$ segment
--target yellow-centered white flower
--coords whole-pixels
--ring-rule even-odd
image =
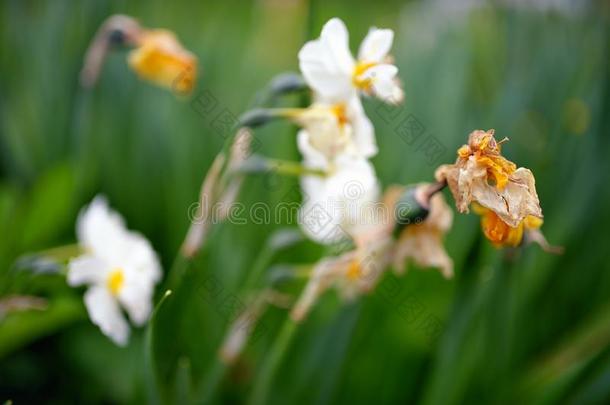
[[[304,166],[314,169],[321,169],[329,174],[325,176],[306,175],[301,177],[301,187],[303,195],[303,203],[299,213],[299,222],[303,231],[310,239],[323,244],[331,244],[356,234],[360,228],[368,226],[371,219],[369,212],[374,209],[379,193],[379,185],[372,165],[365,157],[346,154],[337,155],[334,160],[330,161],[316,149],[306,142],[306,132],[302,130],[299,136],[299,148],[304,157]]]
[[[288,115],[305,130],[299,132],[298,141],[300,149],[306,147],[318,152],[325,161],[331,161],[340,155],[345,154],[367,158],[374,156],[378,150],[375,138],[374,129],[372,124],[366,115],[359,99],[355,96],[344,102],[333,103],[315,102],[310,107],[303,109],[286,110]]]
[[[386,102],[394,104],[399,103],[403,100],[404,95],[396,76],[398,71],[397,67],[391,63],[392,58],[389,54],[394,34],[392,30],[372,27],[360,46],[357,61],[353,57],[349,48],[349,40],[347,28],[340,18],[333,18],[325,24],[318,39],[307,42],[299,52],[300,69],[308,84],[319,96],[330,102],[336,102],[349,99],[351,95],[358,92],[375,96]]]
[[[98,196],[79,215],[76,229],[79,244],[85,253],[71,260],[68,267],[67,281],[70,286],[89,285],[84,297],[85,304],[91,320],[112,340],[117,344],[123,346],[127,344],[129,336],[129,325],[123,314],[123,309],[135,325],[143,325],[150,317],[154,287],[161,277],[161,269],[157,256],[147,239],[138,233],[127,230],[123,218],[109,208],[106,199]]]

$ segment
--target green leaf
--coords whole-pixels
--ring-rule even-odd
[[[12,313],[6,316],[6,318],[0,322],[0,359],[13,351],[25,346],[39,338],[53,334],[67,325],[84,318],[86,315],[81,301],[75,298],[65,296],[51,299],[47,309],[42,311],[36,310],[32,310]]]
[[[156,369],[155,347],[156,341],[155,337],[157,325],[157,316],[161,308],[173,292],[170,290],[166,290],[166,291],[156,306],[150,319],[146,330],[145,343],[144,347],[145,355],[146,381],[148,398],[149,404],[159,404],[160,392],[167,392],[167,387],[161,387],[163,379],[156,373],[157,367]]]
[[[67,164],[56,167],[41,177],[30,194],[29,201],[25,211],[25,217],[21,237],[21,244],[25,249],[35,247],[52,240],[62,233],[74,223],[73,211],[73,196],[75,185],[73,171]]]

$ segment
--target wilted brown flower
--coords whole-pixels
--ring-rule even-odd
[[[494,130],[485,131],[477,130],[470,134],[468,144],[461,147],[457,152],[458,156],[455,164],[440,166],[436,171],[435,176],[438,181],[446,181],[455,199],[458,212],[468,212],[469,204],[474,201],[493,211],[508,225],[516,228],[526,217],[531,216],[539,218],[543,217],[535,187],[535,180],[531,171],[525,168],[517,168],[515,164],[501,156],[501,142],[497,142],[494,138]]]
[[[348,300],[354,299],[361,294],[371,291],[387,266],[389,262],[391,250],[391,240],[387,234],[388,238],[364,241],[356,241],[357,248],[336,257],[325,258],[318,262],[313,268],[308,282],[291,313],[292,319],[298,322],[302,321],[307,315],[319,297],[327,290],[333,286],[337,288],[343,299]]]
[[[424,211],[429,213],[422,222],[415,221],[404,227],[397,240],[392,235],[396,225],[396,207],[406,188],[399,186],[389,187],[383,197],[383,212],[378,212],[373,223],[360,229],[358,233],[351,235],[355,245],[354,249],[335,257],[324,258],[313,267],[307,284],[291,313],[291,317],[297,322],[303,320],[317,300],[325,291],[332,287],[337,288],[343,299],[350,300],[362,294],[372,291],[390,264],[394,263],[399,273],[404,272],[406,258],[412,258],[421,267],[438,267],[447,279],[453,276],[453,264],[443,247],[443,236],[451,226],[453,214],[440,194],[435,193],[441,189],[438,184],[420,184],[415,191],[421,198]]]
[[[444,236],[452,226],[453,214],[441,193],[436,193],[424,201],[429,212],[426,218],[422,221],[413,223],[405,227],[400,233],[393,252],[393,265],[399,275],[405,272],[407,259],[412,259],[418,265],[422,267],[432,267],[439,268],[444,277],[449,278],[453,277],[453,262],[445,250],[443,243]],[[430,185],[421,183],[418,187],[421,191]]]

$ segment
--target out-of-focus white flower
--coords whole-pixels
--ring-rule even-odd
[[[288,116],[305,129],[298,134],[299,147],[304,154],[303,149],[312,150],[308,154],[309,160],[313,159],[313,155],[319,155],[320,165],[322,165],[322,161],[332,161],[339,155],[346,154],[368,158],[374,156],[378,150],[375,139],[374,129],[372,124],[366,115],[360,101],[357,97],[352,97],[346,102],[333,103],[316,102],[306,109],[296,109],[288,111]]]
[[[354,59],[349,49],[348,32],[344,22],[338,18],[333,18],[325,24],[318,39],[307,42],[299,52],[300,69],[309,85],[319,96],[330,102],[335,102],[349,99],[354,93],[359,91],[366,94],[373,95],[389,103],[399,103],[403,100],[404,95],[396,76],[398,71],[397,67],[393,64],[389,52],[392,45],[394,33],[389,29],[371,28],[360,47],[357,60]]]
[[[305,166],[317,169],[323,169],[329,174],[323,177],[310,175],[301,177],[301,187],[303,194],[303,203],[299,215],[299,222],[303,231],[314,241],[324,244],[331,244],[357,233],[358,228],[367,226],[371,217],[368,212],[375,209],[379,193],[379,186],[374,169],[370,162],[364,158],[345,154],[338,156],[334,161],[327,161],[319,152],[303,141],[304,137],[301,133],[299,139],[299,148],[304,157]]]
[[[90,318],[103,332],[117,344],[123,346],[127,344],[129,335],[129,326],[123,314],[122,309],[126,311],[133,324],[142,325],[149,319],[152,307],[152,299],[155,283],[161,278],[161,268],[156,254],[148,241],[140,234],[127,230],[122,217],[108,207],[107,201],[102,197],[97,197],[80,214],[77,223],[77,237],[84,254],[70,261],[67,276],[68,284],[72,286],[88,285],[89,288],[85,294],[84,299]]]

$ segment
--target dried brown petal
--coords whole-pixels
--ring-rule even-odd
[[[506,223],[512,227],[516,227],[529,215],[541,218],[543,217],[535,187],[535,180],[531,171],[524,168],[519,168],[514,172],[505,188],[500,190],[493,186],[482,180],[475,181],[472,188],[472,193],[473,199],[483,206],[492,210]]]
[[[479,165],[474,156],[453,165],[442,165],[436,171],[435,176],[438,181],[446,181],[456,202],[456,206],[459,212],[469,212],[469,205],[474,201],[496,212],[500,218],[510,226],[515,227],[525,218],[529,215],[542,218],[542,214],[535,186],[535,180],[531,171],[524,168],[518,168],[510,176],[505,186],[500,189],[494,184],[489,184],[486,166]]]
[[[396,271],[400,274],[404,272],[406,268],[405,261],[410,258],[421,267],[435,267],[440,269],[442,274],[447,278],[453,277],[453,263],[444,248],[443,241],[444,234],[450,229],[453,218],[453,214],[451,210],[444,200],[442,194],[436,194],[432,196],[430,203],[430,213],[426,219],[420,224],[413,224],[406,227],[402,232],[397,243],[394,251],[393,262]]]

